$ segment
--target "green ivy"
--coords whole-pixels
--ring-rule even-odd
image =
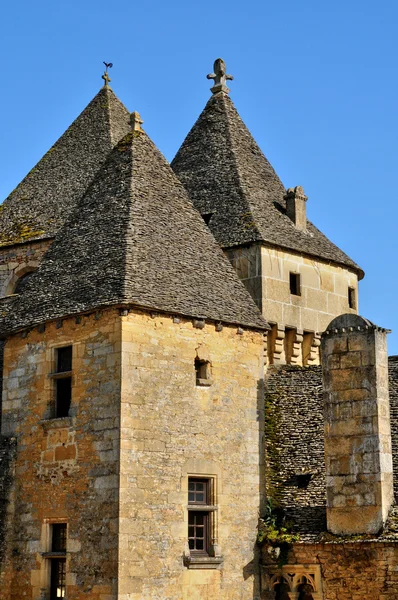
[[[264,517],[259,519],[257,542],[260,546],[269,546],[275,549],[274,556],[277,560],[279,568],[287,563],[289,551],[292,545],[300,539],[299,534],[293,532],[293,521],[286,521],[283,511],[278,508],[274,508],[272,498],[268,496]]]

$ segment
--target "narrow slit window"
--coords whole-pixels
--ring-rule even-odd
[[[51,539],[51,544],[50,551],[46,555],[50,563],[50,591],[49,600],[56,600],[66,597],[66,563],[67,529],[67,524],[65,523],[52,524]]]
[[[195,369],[196,385],[199,386],[207,386],[211,385],[211,375],[210,362],[196,358],[194,364]]]
[[[290,290],[290,294],[300,296],[301,294],[301,289],[300,274],[296,273],[290,272],[289,276]]]
[[[355,288],[351,287],[348,287],[348,302],[349,308],[354,309],[356,309],[356,292]]]
[[[72,396],[72,346],[66,346],[55,349],[55,361],[56,371],[50,375],[54,380],[54,401],[53,418],[60,418],[67,417],[69,414]]]

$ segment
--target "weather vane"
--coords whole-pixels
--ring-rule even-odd
[[[108,68],[112,68],[113,67],[113,63],[106,63],[104,60],[103,63],[104,64],[106,68],[105,72],[102,76],[102,78],[104,81],[104,87],[107,87],[111,80],[108,73]]]

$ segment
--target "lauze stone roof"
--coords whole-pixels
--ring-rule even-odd
[[[115,147],[72,215],[61,228],[40,267],[30,278],[23,293],[12,302],[8,316],[3,316],[2,335],[42,322],[108,305],[130,305],[266,329],[267,325],[250,296],[187,196],[186,192],[167,162],[143,130],[129,132]]]
[[[8,245],[48,237],[53,237],[78,202],[113,147],[129,130],[129,113],[109,87],[103,87],[80,115],[9,196],[0,207],[0,246]]]
[[[220,245],[224,248],[251,243],[256,241],[323,259],[350,268],[363,278],[363,271],[308,220],[306,231],[299,230],[286,214],[285,189],[281,181],[245,126],[228,95],[222,91],[213,95],[186,138],[172,163],[172,167],[188,191],[192,201],[201,214],[212,214],[209,226]]]

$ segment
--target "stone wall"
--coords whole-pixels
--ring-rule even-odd
[[[342,267],[335,266],[322,261],[318,261],[295,254],[262,246],[261,251],[262,303],[262,313],[268,321],[305,331],[318,332],[324,331],[332,318],[343,313],[351,312],[356,313],[358,309],[350,309],[348,305],[348,287],[354,287],[358,299],[358,284],[357,275]],[[289,277],[290,272],[300,274],[301,296],[290,294]]]
[[[16,481],[10,507],[14,515],[12,528],[8,533],[7,556],[4,562],[0,596],[6,600],[37,599],[48,592],[49,562],[41,553],[49,550],[50,523],[68,522],[67,586],[68,599],[112,600],[116,598],[117,559],[120,367],[120,319],[118,311],[109,311],[62,321],[16,335],[8,340],[5,347],[3,406],[3,430],[18,439],[15,466]],[[55,371],[55,347],[73,344],[72,404],[68,418],[49,419],[48,408],[54,396],[54,381],[49,375]]]
[[[306,368],[286,365],[279,367],[269,367],[265,383],[265,424],[264,439],[266,451],[267,466],[266,477],[267,495],[273,497],[275,503],[282,506],[296,525],[301,534],[308,536],[315,535],[326,528],[326,504],[324,454],[324,431],[322,381],[322,375],[320,366]]]
[[[7,534],[7,530],[10,526],[9,512],[11,497],[11,491],[14,478],[14,462],[16,447],[16,442],[15,438],[5,438],[0,435],[0,565],[6,555]],[[0,590],[1,588],[1,578],[0,580]]]
[[[262,311],[263,301],[261,258],[261,246],[255,244],[249,246],[226,249],[225,253],[233,266],[237,274],[251,295],[259,309]],[[266,318],[268,321],[268,314]]]
[[[333,318],[343,313],[357,313],[358,295],[358,280],[356,274],[342,267],[334,266],[328,263],[307,258],[301,255],[254,244],[246,247],[228,248],[225,252],[238,275],[248,290],[267,321],[273,325],[268,335],[268,359],[271,364],[283,364],[312,365],[319,364],[319,336],[315,334],[324,330]],[[290,273],[300,274],[300,295],[290,294]],[[353,288],[357,306],[350,309],[348,301],[348,287]]]
[[[51,244],[53,240],[42,240],[29,243],[24,243],[12,246],[8,246],[0,248],[0,298],[4,297],[12,293],[18,278],[25,274],[27,271],[36,269],[39,265],[44,255]]]
[[[346,535],[369,533],[377,534],[386,522],[393,499],[393,470],[392,459],[386,331],[375,326],[358,315],[341,315],[333,320],[322,337],[321,349],[324,393],[326,490],[327,498],[327,529],[335,534]]]
[[[262,500],[262,458],[259,453],[259,441],[263,425],[263,395],[262,376],[263,341],[261,333],[240,330],[236,327],[216,328],[213,323],[197,329],[192,322],[163,316],[152,316],[131,312],[122,322],[122,403],[121,426],[119,600],[236,600],[259,599],[258,567],[255,544],[258,513]],[[216,555],[222,555],[223,563],[220,568],[199,569],[184,566],[184,553],[187,560],[188,506],[188,476],[211,477],[214,483],[216,510],[213,514],[214,535],[216,539]],[[211,384],[206,386],[195,385],[195,357],[209,362]]]
[[[388,361],[389,373],[389,385],[390,407],[390,417],[392,437],[392,452],[394,472],[394,489],[395,503],[398,503],[398,356],[391,356]]]
[[[290,569],[294,570],[294,564],[320,564],[322,584],[322,600],[398,600],[398,573],[397,569],[398,557],[398,545],[393,543],[363,542],[363,541],[347,543],[328,543],[312,545],[302,544],[296,545],[289,561],[293,565]]]

